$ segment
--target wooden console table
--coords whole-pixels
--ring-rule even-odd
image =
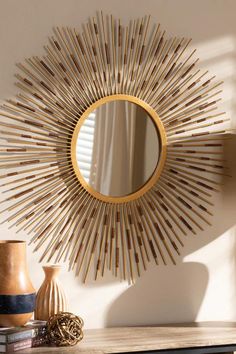
[[[84,340],[74,347],[42,347],[25,350],[24,353],[34,354],[57,353],[61,354],[76,353],[92,354],[115,353],[133,353],[174,354],[197,354],[220,353],[225,353],[230,354],[236,351],[236,323],[214,323],[173,324],[175,325],[161,325],[153,327],[134,327],[112,328],[88,330],[84,330]]]

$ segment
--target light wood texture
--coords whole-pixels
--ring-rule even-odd
[[[65,312],[68,310],[68,306],[66,296],[62,287],[59,281],[58,276],[62,266],[56,265],[52,265],[50,266],[44,266],[43,269],[45,273],[45,278],[42,284],[37,293],[36,299],[35,316],[35,320],[41,320],[48,321],[49,317],[56,314],[60,312],[60,311]]]
[[[26,258],[26,242],[17,240],[0,240],[0,326],[6,327],[17,326],[23,326],[32,317],[35,303],[35,290],[33,286],[29,275]]]
[[[154,327],[133,327],[113,328],[89,330],[84,330],[84,339],[77,346],[73,347],[58,348],[52,347],[46,347],[30,349],[25,351],[27,353],[92,353],[115,353],[172,349],[199,347],[220,346],[236,344],[236,323],[214,323],[177,324]]]

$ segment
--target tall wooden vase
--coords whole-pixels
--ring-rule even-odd
[[[24,241],[10,240],[0,241],[0,326],[23,326],[31,317],[35,307],[35,298],[36,294],[29,277],[26,260],[26,244]]]
[[[67,300],[63,289],[58,279],[58,275],[62,267],[58,265],[52,265],[50,266],[44,266],[43,269],[45,273],[45,279],[37,293],[36,300],[35,319],[40,320],[47,320],[52,315],[56,314],[61,311],[67,311]]]

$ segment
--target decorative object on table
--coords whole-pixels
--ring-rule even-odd
[[[45,278],[40,288],[37,293],[36,300],[35,315],[35,319],[39,320],[43,320],[48,321],[49,317],[59,312],[68,310],[68,306],[66,296],[58,277],[61,267],[60,265],[50,265],[46,266],[42,266],[45,273]]]
[[[68,260],[77,275],[82,273],[84,282],[94,261],[94,277],[103,276],[106,268],[111,270],[115,276],[132,281],[145,270],[151,257],[156,264],[176,264],[175,256],[180,255],[186,233],[194,234],[210,223],[212,202],[211,197],[221,183],[220,178],[227,175],[222,159],[224,134],[228,132],[224,113],[217,111],[221,82],[198,68],[194,50],[188,50],[190,40],[183,38],[168,38],[158,25],[150,27],[150,16],[130,21],[128,26],[123,26],[120,21],[99,13],[88,21],[82,32],[67,27],[54,29],[54,34],[45,48],[46,56],[27,59],[25,64],[17,64],[22,73],[17,75],[18,81],[17,86],[22,90],[15,100],[9,100],[2,106],[1,134],[6,142],[1,151],[2,155],[0,165],[10,172],[3,175],[5,188],[10,185],[6,211],[13,213],[5,221],[14,221],[18,227],[34,234],[35,251],[44,246],[44,251],[40,260]]]
[[[33,320],[22,327],[0,328],[0,352],[12,352],[21,350],[32,347],[36,347],[47,343],[47,328],[46,321],[37,321]]]
[[[83,339],[83,333],[82,329],[84,324],[83,319],[69,312],[62,312],[57,314],[50,317],[47,323],[47,327],[48,337],[49,342],[58,346],[72,346],[76,344]]]
[[[1,240],[0,243],[0,326],[22,326],[32,317],[35,306],[35,300],[36,294],[30,279],[26,261],[26,244],[24,241],[10,240]]]

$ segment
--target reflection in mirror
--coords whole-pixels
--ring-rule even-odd
[[[85,120],[79,132],[76,147],[76,157],[78,166],[81,174],[90,187],[103,195],[115,197],[121,197],[135,192],[141,188],[150,178],[154,172],[159,160],[160,148],[160,138],[156,127],[153,121],[147,112],[140,106],[128,101],[118,100],[103,104],[93,111]]]

